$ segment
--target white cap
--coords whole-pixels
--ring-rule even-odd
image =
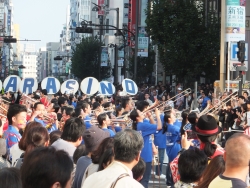
[[[181,90],[183,89],[179,87],[177,90]]]

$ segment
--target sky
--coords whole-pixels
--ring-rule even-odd
[[[51,42],[60,42],[60,36],[63,26],[66,22],[66,11],[67,7],[70,3],[70,0],[12,0],[14,7],[14,19],[13,17],[14,24],[20,24],[20,41],[25,39],[30,40],[42,40],[38,42],[33,41],[28,42],[36,45],[36,50],[39,50],[40,47],[46,47],[46,43]]]

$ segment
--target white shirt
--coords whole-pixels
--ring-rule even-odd
[[[83,176],[81,187],[83,187],[83,184],[86,179],[92,174],[98,171],[99,165],[100,164],[95,164],[91,163],[87,168],[85,171],[84,175]]]
[[[20,149],[18,143],[14,144],[10,149],[10,155],[12,158],[12,165],[13,165],[15,161],[16,163],[16,160],[20,158],[20,157],[24,152],[24,151]]]
[[[114,187],[121,188],[143,188],[143,187],[140,183],[133,179],[132,172],[128,167],[121,163],[117,161],[114,161],[105,169],[101,171],[97,172],[96,172],[87,178],[84,183],[81,187],[84,188],[110,188],[110,187],[114,181],[115,182],[118,177],[122,174],[126,173],[130,175],[125,177],[124,177],[117,181],[116,186]]]

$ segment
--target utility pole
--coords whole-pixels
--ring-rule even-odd
[[[137,77],[137,62],[138,46],[138,31],[139,15],[139,0],[136,0],[136,15],[135,30],[135,44],[134,59],[134,80],[136,83]]]

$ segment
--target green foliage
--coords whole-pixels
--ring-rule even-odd
[[[207,73],[206,74],[208,78],[209,74],[213,74],[212,78],[216,79],[216,74],[218,70],[218,66],[215,66],[215,60],[219,56],[220,34],[220,24],[217,18],[208,13],[205,17],[205,11],[203,7],[203,3],[201,2],[190,0],[189,1],[183,0],[174,1],[168,0],[153,0],[146,11],[147,17],[146,24],[147,22],[147,31],[151,37],[154,43],[158,45],[160,60],[164,67],[167,74],[171,74],[176,75],[178,82],[186,82],[193,81],[203,72]]]
[[[75,49],[73,49],[72,64],[72,72],[77,78],[82,79],[88,77],[94,77],[98,79],[100,78],[102,81],[102,79],[110,77],[110,73],[111,67],[110,65],[106,67],[101,67],[100,71],[100,75],[99,72],[100,60],[99,62],[100,54],[100,49],[103,44],[96,38],[90,37],[86,37],[88,38],[83,38],[80,44],[77,44]]]
[[[152,74],[155,62],[155,53],[152,45],[150,43],[149,48],[149,50],[148,57],[142,57],[138,56],[137,59],[137,78],[134,78],[132,79],[138,83],[140,83],[145,82],[146,78],[150,75]],[[133,50],[133,55],[129,60],[129,71],[132,76],[134,72],[134,52]]]

